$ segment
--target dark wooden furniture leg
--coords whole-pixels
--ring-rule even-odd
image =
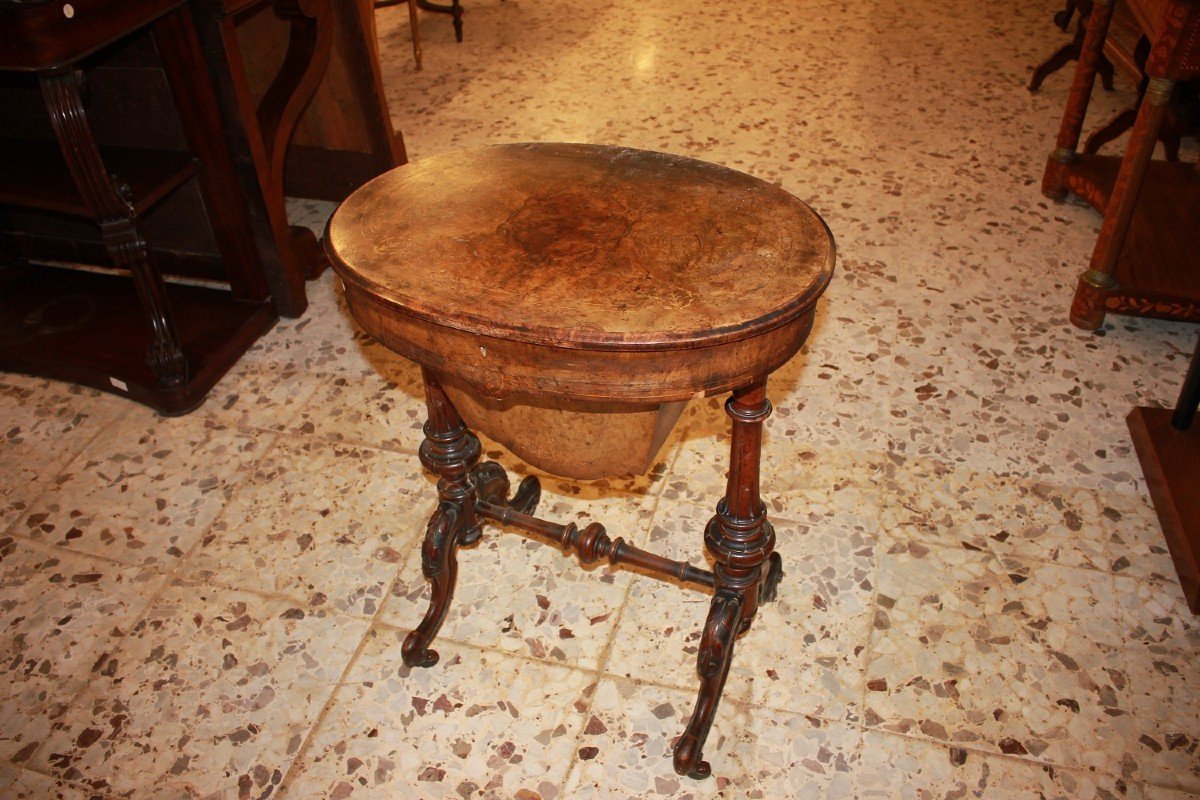
[[[476,512],[476,489],[471,473],[480,458],[479,440],[470,433],[433,373],[423,368],[428,418],[424,428],[425,439],[419,450],[421,462],[438,476],[439,504],[429,522],[422,550],[422,571],[432,588],[431,604],[419,626],[406,637],[402,647],[403,662],[409,666],[430,667],[438,662],[438,652],[428,648],[443,623],[453,594],[457,575],[456,551],[461,544],[471,544],[479,539],[481,528]]]
[[[705,529],[705,545],[716,561],[715,574],[716,589],[701,639],[696,665],[701,683],[695,710],[674,750],[674,767],[677,773],[697,779],[711,775],[711,767],[701,754],[716,711],[732,659],[734,639],[749,628],[760,602],[772,599],[782,572],[779,556],[773,553],[775,536],[759,494],[759,483],[762,424],[772,411],[763,382],[734,392],[725,405],[732,422],[731,458],[725,497],[717,503],[716,513]],[[764,576],[764,563],[769,568]]]
[[[283,64],[262,98],[256,112],[266,150],[270,186],[282,196],[287,148],[302,114],[314,96],[325,73],[331,57],[333,37],[332,11],[328,0],[273,0],[271,6],[276,17],[290,25],[290,36]],[[288,226],[289,248],[298,262],[304,265],[306,277],[311,279],[320,275],[328,264],[323,250],[312,231],[302,226]]]
[[[463,11],[460,0],[454,0],[448,5],[431,2],[430,0],[416,0],[416,4],[420,9],[435,13],[451,14],[455,33],[456,41],[460,43],[463,41],[463,34],[462,15]]]
[[[1067,166],[1075,159],[1083,125],[1104,43],[1113,14],[1113,0],[1096,0],[1089,15],[1086,33],[1066,104],[1055,148],[1051,155],[1044,173],[1042,191],[1046,196],[1056,199],[1063,199],[1067,193]]]
[[[81,90],[82,74],[72,68],[39,74],[41,90],[62,152],[77,187],[99,225],[105,245],[115,265],[130,270],[142,306],[149,324],[152,339],[147,352],[147,361],[162,388],[179,386],[188,379],[188,367],[170,308],[163,279],[138,228],[135,210],[123,193],[119,180],[109,177],[88,121]]]
[[[1029,91],[1034,92],[1039,90],[1046,77],[1079,58],[1082,51],[1092,3],[1088,2],[1080,6],[1080,17],[1072,41],[1062,46],[1048,58],[1036,67],[1027,87]],[[1113,64],[1101,54],[1097,62],[1096,68],[1104,88],[1112,92],[1115,69]],[[1070,4],[1068,8],[1055,14],[1055,23],[1065,31],[1071,15],[1074,10],[1074,4]],[[1060,15],[1065,15],[1062,19],[1063,24],[1059,25]]]
[[[1076,326],[1089,330],[1097,329],[1104,323],[1106,294],[1117,287],[1113,274],[1120,254],[1119,242],[1123,242],[1131,222],[1144,176],[1158,138],[1158,133],[1174,87],[1175,81],[1153,77],[1149,82],[1110,196],[1089,267],[1080,277],[1071,307],[1070,319]]]

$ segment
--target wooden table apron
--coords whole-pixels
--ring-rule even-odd
[[[712,773],[702,753],[728,673],[735,639],[748,629],[760,603],[772,600],[783,571],[758,485],[763,424],[772,410],[766,395],[766,377],[799,351],[812,326],[816,302],[832,276],[833,240],[819,215],[780,189],[737,172],[681,157],[610,147],[547,144],[499,146],[446,154],[387,173],[359,190],[332,216],[325,242],[354,318],[377,340],[423,367],[428,413],[420,461],[438,476],[439,506],[429,522],[422,550],[422,569],[433,590],[423,622],[406,638],[401,653],[407,666],[433,666],[439,657],[429,646],[445,618],[457,579],[456,549],[479,541],[484,520],[503,522],[577,554],[585,564],[602,559],[714,591],[697,653],[700,687],[694,712],[674,749],[675,771],[699,779]],[[442,382],[461,383],[485,398],[640,407],[732,391],[726,407],[732,426],[727,489],[703,535],[715,565],[711,571],[650,553],[609,535],[601,524],[558,524],[533,517],[541,492],[536,477],[526,477],[511,498],[509,478],[498,464],[480,461],[481,445],[460,416]],[[421,208],[437,208],[434,221],[413,213]]]

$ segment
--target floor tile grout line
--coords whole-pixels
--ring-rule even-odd
[[[146,602],[141,611],[129,625],[129,633],[135,630],[147,617],[153,607],[178,577],[178,571],[186,558],[202,542],[203,532],[196,544],[186,552],[170,570],[153,570],[150,565],[134,566],[130,565],[122,567],[155,572],[161,580],[161,584]],[[222,517],[245,481],[239,483],[226,501],[226,504],[205,529],[205,532]],[[279,437],[268,443],[263,452],[248,470],[250,476],[265,456],[273,447]],[[71,697],[69,705],[73,705],[91,686],[86,683]],[[114,650],[113,656],[121,652],[127,639],[123,638]],[[97,557],[97,555],[80,551],[69,550],[69,552],[91,557]],[[100,556],[103,560],[119,565],[123,563],[111,558]],[[41,773],[58,780],[62,777],[51,772]],[[30,756],[35,755],[47,744],[43,742]],[[58,547],[42,543],[43,547]]]
[[[592,694],[587,703],[586,709],[581,713],[574,740],[576,746],[575,753],[578,754],[583,741],[582,737],[591,717],[600,683],[607,677],[621,679],[618,675],[609,677],[607,666],[616,642],[633,589],[639,579],[646,580],[653,578],[645,578],[636,574],[627,586],[621,603],[618,609],[609,638],[597,661],[596,678]],[[662,483],[656,496],[654,506],[647,524],[647,529],[652,530],[659,513],[668,478],[672,475],[683,450],[683,444],[691,425],[681,433],[680,439],[671,460],[660,481]],[[558,787],[560,795],[564,797],[572,775],[579,769],[580,758],[573,758]],[[638,685],[651,685],[643,683]],[[696,691],[693,687],[692,694]]]
[[[399,576],[394,575],[383,595],[375,613],[366,627],[363,635],[347,662],[337,682],[333,687],[297,749],[279,784],[277,796],[286,797],[289,784],[298,770],[303,759],[307,754],[314,737],[329,714],[339,693],[347,683],[347,679],[380,623],[386,605],[384,601],[390,594]]]
[[[73,454],[66,458],[62,464],[52,474],[48,474],[48,482],[53,485],[106,431],[117,426],[136,410],[136,405],[133,401],[129,401],[129,406],[118,413],[108,424],[101,427],[93,434],[86,439]],[[32,505],[32,500],[21,513],[15,514],[13,519],[3,530],[4,535],[13,532],[22,519],[26,518]]]
[[[1082,774],[1097,771],[1082,764],[1070,764],[988,750],[966,743],[960,743],[895,731],[879,726],[871,726],[864,723],[854,723],[862,732],[887,737],[892,737],[934,746],[959,749],[985,758],[1017,763],[1033,767],[1059,769]],[[1105,776],[1120,780],[1125,779],[1119,772],[1107,771],[1099,771]],[[1145,779],[1135,779],[1133,783],[1150,784]]]

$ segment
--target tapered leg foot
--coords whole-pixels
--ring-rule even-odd
[[[1074,325],[1085,330],[1096,330],[1102,327],[1106,314],[1106,293],[1117,286],[1111,276],[1088,270],[1079,279],[1070,310],[1069,318]]]

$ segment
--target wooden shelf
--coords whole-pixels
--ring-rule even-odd
[[[90,218],[92,214],[81,197],[56,143],[0,138],[0,204],[9,204],[65,213]],[[102,157],[109,172],[128,184],[132,192],[131,200],[137,213],[141,214],[191,177],[196,171],[195,161],[188,153],[157,150],[122,148],[103,148]]]
[[[1200,250],[1200,175],[1193,164],[1154,160],[1149,164],[1127,236],[1122,246],[1114,277],[1118,285],[1105,300],[1109,312],[1200,323],[1200,268],[1195,257]],[[1083,155],[1069,166],[1067,185],[1072,193],[1087,200],[1101,214],[1114,185],[1121,159],[1113,156]]]
[[[1187,603],[1192,612],[1200,615],[1200,495],[1197,491],[1197,478],[1200,474],[1200,423],[1194,423],[1188,431],[1177,431],[1171,424],[1172,410],[1137,407],[1127,416],[1127,422],[1168,547],[1173,559]]]
[[[177,284],[166,284],[189,370],[187,383],[166,389],[160,387],[145,360],[150,334],[131,279],[127,276],[32,265],[0,267],[0,369],[71,381],[126,396],[168,415],[185,413],[199,405],[216,381],[278,319],[270,300],[259,302],[239,300],[227,291]]]

